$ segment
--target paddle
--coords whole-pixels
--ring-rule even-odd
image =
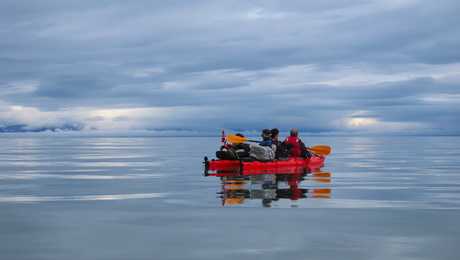
[[[331,152],[331,147],[326,145],[318,145],[311,147],[307,147],[307,149],[315,154],[326,156],[330,154]],[[248,139],[248,138],[235,135],[227,135],[226,137],[227,141],[232,143],[237,144],[247,142],[259,142],[261,141],[252,140]]]
[[[332,149],[331,148],[330,146],[324,145],[318,145],[311,147],[307,147],[307,151],[308,150],[314,153],[319,155],[326,156],[330,154]]]
[[[248,138],[235,135],[227,135],[226,138],[227,141],[233,143],[233,144],[237,144],[247,142],[259,142],[261,141],[252,140],[248,139]]]

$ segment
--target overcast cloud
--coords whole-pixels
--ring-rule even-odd
[[[324,133],[339,132],[359,133],[363,132],[425,134],[460,134],[460,2],[456,0],[446,1],[397,0],[355,1],[78,1],[45,0],[39,1],[1,0],[0,5],[0,126],[24,124],[34,128],[78,123],[86,129],[144,130],[149,129],[187,129],[201,131],[216,131],[221,128],[253,130],[267,127],[300,127],[306,132]]]

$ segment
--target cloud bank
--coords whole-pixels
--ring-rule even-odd
[[[64,128],[71,126],[83,130],[175,130],[216,131],[221,128],[250,130],[271,127],[285,129],[296,127],[311,133],[337,133],[460,134],[460,52],[459,1],[436,2],[411,0],[364,1],[291,1],[287,4],[280,1],[75,1],[46,0],[37,2],[4,0],[0,5],[0,127],[22,125],[32,129],[47,127]]]

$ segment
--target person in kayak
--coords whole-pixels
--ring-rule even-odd
[[[281,141],[279,141],[279,129],[275,128],[274,128],[270,130],[271,134],[271,138],[273,143],[274,144],[278,146],[280,143],[281,145]]]
[[[276,146],[275,158],[278,159],[282,158],[286,158],[289,156],[289,152],[285,144],[279,140],[279,130],[276,128],[274,128],[270,130],[273,144],[274,145]]]
[[[263,129],[261,134],[262,140],[259,144],[262,146],[271,146],[273,143],[271,131],[268,129]]]
[[[274,145],[271,136],[271,131],[268,129],[263,129],[262,134],[261,133],[262,140],[260,143],[256,143],[250,144],[250,156],[255,159],[261,161],[270,161],[275,159],[276,145]]]
[[[290,157],[309,157],[309,154],[304,143],[302,141],[298,136],[298,130],[297,128],[293,128],[290,130],[290,134],[283,143],[288,147]]]

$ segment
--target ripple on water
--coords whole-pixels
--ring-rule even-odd
[[[162,198],[167,195],[164,193],[141,193],[139,194],[119,194],[93,195],[59,196],[5,196],[0,196],[0,203],[27,203],[48,202],[71,201],[108,201],[117,200],[140,199],[145,199]]]

